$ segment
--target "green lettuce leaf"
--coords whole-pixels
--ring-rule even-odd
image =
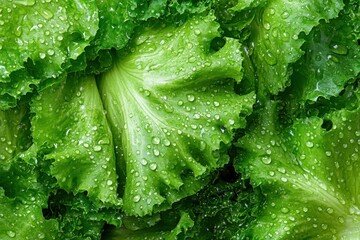
[[[245,116],[251,112],[254,101],[254,92],[241,96],[234,93],[234,80],[241,80],[241,64],[242,60],[240,43],[233,39],[226,39],[226,44],[217,52],[210,48],[212,40],[219,36],[218,27],[213,15],[193,17],[180,26],[156,24],[145,28],[134,40],[127,50],[118,54],[118,59],[113,69],[103,75],[99,84],[102,97],[118,151],[119,168],[122,172],[122,178],[125,182],[124,195],[124,211],[131,215],[144,215],[168,207],[174,202],[194,193],[206,184],[205,178],[210,171],[224,165],[228,160],[227,154],[221,154],[221,146],[231,143],[233,134],[232,129],[245,127]]]
[[[359,19],[360,15],[360,11],[358,6],[347,4],[344,10],[340,12],[339,17],[327,23],[323,22],[311,31],[309,35],[305,37],[305,42],[302,48],[305,52],[304,56],[294,65],[294,72],[292,79],[291,93],[297,97],[297,101],[316,100],[321,96],[328,99],[332,96],[336,96],[342,91],[345,84],[349,79],[354,78],[360,73],[360,48],[358,44],[359,34],[360,23]]]
[[[298,36],[302,33],[308,34],[314,26],[318,25],[320,20],[328,20],[336,17],[344,5],[342,1],[334,0],[329,0],[315,2],[309,1],[300,1],[277,0],[273,1],[269,1],[266,7],[257,10],[255,18],[250,27],[250,34],[248,47],[253,50],[252,60],[255,67],[258,80],[258,93],[265,96],[267,93],[276,94],[283,90],[290,84],[289,77],[292,73],[292,69],[289,64],[294,63],[302,56],[303,52],[300,48],[305,40]]]
[[[57,179],[59,187],[67,191],[75,193],[82,191],[87,191],[90,198],[101,200],[105,203],[117,204],[117,179],[115,162],[114,147],[110,130],[105,115],[94,77],[73,75],[64,80],[56,86],[41,92],[35,98],[31,104],[31,111],[34,116],[31,121],[33,141],[34,143],[31,150],[45,155],[45,159],[50,161],[54,160],[51,167],[51,175]]]
[[[42,207],[35,203],[28,202],[24,203],[16,199],[10,198],[4,195],[4,191],[0,187],[0,238],[4,240],[23,239],[56,239],[58,231],[58,225],[56,221],[52,220],[45,220],[42,214]],[[32,197],[33,201],[37,201],[36,197]]]
[[[96,6],[93,1],[71,0],[65,0],[61,2],[49,1],[38,1],[30,0],[28,1],[4,1],[0,8],[0,109],[6,109],[15,106],[18,99],[22,96],[43,84],[53,83],[68,68],[71,61],[78,58],[84,51],[84,49],[94,37],[98,29],[98,14]]]
[[[128,240],[137,240],[146,239],[153,240],[162,239],[166,240],[179,239],[184,239],[185,234],[189,231],[194,224],[194,222],[188,213],[181,210],[177,212],[165,212],[160,216],[156,215],[151,219],[142,220],[144,219],[132,219],[132,223],[136,229],[134,229],[123,227],[116,229],[110,229],[104,233],[104,239],[111,240],[121,239]],[[139,228],[139,223],[145,225],[149,225],[149,227]],[[156,223],[152,222],[156,219]],[[128,224],[131,224],[130,220]]]
[[[6,171],[0,170],[0,239],[55,239],[58,234],[59,230],[58,222],[54,219],[46,220],[41,210],[47,206],[47,199],[50,189],[47,181],[38,181],[41,179],[39,169],[34,165],[29,164],[18,158],[17,157]]]
[[[193,220],[194,220],[194,227],[186,235],[185,239],[240,239],[242,232],[244,232],[250,223],[255,219],[257,211],[262,202],[262,196],[260,191],[255,191],[248,183],[236,178],[235,181],[225,181],[221,177],[197,194],[183,201],[186,210],[190,212]]]
[[[136,22],[136,18],[139,13],[138,6],[142,1],[136,0],[117,1],[111,0],[96,0],[97,5],[99,9],[99,27],[94,44],[97,46],[97,50],[104,49],[112,49],[110,48],[120,49],[124,47],[129,40],[134,28],[137,24]]]
[[[32,142],[30,131],[29,107],[23,102],[15,108],[9,110],[3,111],[0,110],[0,168],[6,169],[10,167],[10,165],[16,155],[26,150],[31,146]]]
[[[353,239],[359,236],[360,210],[360,204],[358,196],[359,189],[358,184],[360,176],[358,169],[360,160],[359,155],[360,127],[359,122],[360,112],[359,106],[353,110],[341,109],[328,113],[322,118],[315,116],[304,118],[295,119],[290,127],[281,127],[277,118],[277,102],[269,102],[263,111],[260,122],[246,135],[239,140],[239,146],[244,150],[239,156],[236,164],[238,171],[243,172],[245,177],[249,177],[253,185],[260,188],[266,197],[266,202],[257,214],[257,220],[248,228],[243,236],[255,239],[287,239],[300,237],[306,239]]]
[[[62,190],[58,190],[49,196],[47,208],[43,208],[43,213],[46,219],[53,219],[58,221],[59,228],[58,239],[101,239],[102,230],[106,222],[107,223],[119,227],[121,223],[121,218],[118,209],[104,207],[104,205],[95,203],[84,194],[80,193],[74,195],[71,193],[67,193]]]

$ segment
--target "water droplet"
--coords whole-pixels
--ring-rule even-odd
[[[262,162],[267,165],[271,163],[272,161],[273,160],[269,157],[266,156],[262,157]]]
[[[345,221],[345,219],[341,216],[339,216],[338,219],[339,223],[344,223]]]
[[[279,29],[275,27],[276,28],[273,28],[271,33],[273,37],[277,38],[279,34]]]
[[[315,71],[315,78],[320,79],[322,79],[324,75],[324,71],[323,68],[317,68]]]
[[[271,26],[270,23],[266,22],[264,22],[263,26],[266,30],[270,30]]]
[[[165,103],[163,106],[164,106],[164,108],[165,112],[170,113],[174,112],[174,108],[170,105]]]
[[[285,207],[283,207],[282,209],[281,207],[281,212],[285,214],[289,212],[289,209]]]
[[[107,180],[107,185],[109,186],[113,184],[113,181],[111,180]]]
[[[198,29],[195,29],[194,33],[197,35],[200,35],[201,33],[202,32]]]
[[[213,103],[215,107],[217,107],[221,104],[219,102],[215,101]]]
[[[153,152],[155,156],[159,156],[160,155],[160,151],[158,149],[154,149]]]
[[[150,169],[152,170],[156,170],[157,168],[157,164],[155,163],[151,163],[149,166]]]
[[[285,30],[281,35],[283,41],[289,41],[289,35]]]
[[[13,231],[9,230],[8,232],[7,230],[7,235],[12,238],[14,238],[16,235],[17,234]]]
[[[39,239],[44,239],[45,238],[45,234],[43,233],[39,233],[38,236]]]
[[[181,106],[185,103],[183,101],[179,100],[177,104],[180,106]]]
[[[39,55],[40,59],[44,59],[46,56],[46,54],[44,53],[39,53]]]
[[[148,163],[146,159],[142,158],[144,159],[141,159],[140,163],[144,166],[148,164],[146,163]]]
[[[188,96],[187,94],[187,99],[189,102],[193,102],[195,100],[195,96],[191,94],[189,94]]]
[[[331,208],[327,208],[326,211],[327,213],[331,214],[335,211]]]
[[[21,26],[17,26],[14,32],[16,36],[20,37],[22,33],[22,27]]]
[[[282,18],[285,19],[289,17],[289,13],[286,11],[284,11],[281,15]]]
[[[334,44],[330,45],[330,48],[333,53],[340,55],[346,55],[348,52],[348,50],[346,46],[338,44]]]
[[[139,202],[141,198],[140,195],[136,195],[133,197],[133,201],[136,203]]]
[[[102,147],[98,145],[97,145],[93,147],[94,151],[97,152],[101,151],[102,149]]]
[[[232,119],[229,119],[229,123],[230,125],[234,125],[235,123],[236,122]]]
[[[265,60],[268,64],[272,66],[277,64],[277,60],[273,54],[268,50],[267,51],[264,55]]]
[[[336,56],[329,54],[327,57],[327,59],[332,61],[336,63],[340,62],[339,61],[339,60]]]
[[[303,207],[302,211],[303,209],[303,212],[307,213],[305,212],[308,212],[308,208],[307,207]]]
[[[276,14],[275,13],[275,9],[271,8],[269,10],[269,14],[272,15]]]
[[[45,9],[44,8],[41,12],[40,10],[40,13],[44,18],[48,20],[52,18],[53,17],[53,13]]]
[[[161,140],[159,139],[161,138],[155,137],[152,138],[152,143],[156,145],[160,144]]]
[[[325,152],[326,156],[330,157],[332,155],[331,151],[327,151]]]
[[[52,56],[53,54],[54,56],[55,51],[51,49],[47,50],[48,55]]]
[[[313,142],[308,141],[307,143],[306,141],[306,146],[310,148],[312,148],[314,146]]]
[[[191,63],[194,63],[196,61],[196,57],[192,56],[187,60]]]
[[[288,181],[288,179],[284,177],[281,177],[281,181],[286,182]]]
[[[171,142],[167,139],[166,138],[163,142],[164,146],[168,146],[167,147],[171,145]]]
[[[199,113],[195,113],[193,116],[193,118],[197,120],[201,118],[199,117],[201,117]]]
[[[144,90],[144,94],[147,98],[148,97],[151,95],[151,92],[148,90]]]

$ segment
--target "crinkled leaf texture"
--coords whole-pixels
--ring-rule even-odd
[[[138,218],[133,219],[133,225],[134,229],[123,227],[116,229],[112,229],[105,234],[105,239],[110,240],[122,239],[127,240],[138,240],[147,239],[151,240],[162,239],[166,240],[179,239],[184,239],[189,230],[193,227],[194,223],[190,216],[187,212],[181,210],[178,212],[171,212],[171,209],[170,212],[164,212],[161,217],[155,214],[147,219]],[[142,225],[150,225],[147,227],[141,226],[140,228],[139,223]]]
[[[62,74],[69,66],[71,60],[76,58],[84,52],[84,48],[90,44],[98,29],[98,12],[94,1],[75,0],[65,0],[60,2],[34,1],[3,1],[0,8],[0,109],[6,109],[15,106],[18,99],[27,93],[32,92],[35,87],[55,82],[58,76]]]
[[[305,42],[302,48],[305,52],[304,56],[294,65],[294,73],[292,77],[291,93],[297,96],[301,101],[312,100],[316,100],[320,97],[329,98],[337,95],[342,91],[345,84],[349,79],[354,78],[360,73],[360,48],[358,42],[360,35],[359,31],[360,25],[360,8],[347,3],[343,11],[340,12],[339,17],[326,23],[323,22],[312,30],[309,35],[305,37]]]
[[[251,112],[254,101],[254,92],[241,96],[234,93],[234,80],[240,80],[242,57],[240,51],[240,45],[235,39],[226,39],[226,43],[218,52],[210,49],[211,41],[219,36],[218,25],[212,15],[204,16],[198,15],[179,26],[158,24],[143,28],[127,50],[118,54],[118,59],[112,70],[103,75],[99,84],[102,97],[118,151],[118,159],[125,183],[123,198],[124,202],[124,211],[129,214],[142,216],[168,207],[173,203],[196,192],[207,183],[206,178],[210,171],[222,166],[228,161],[227,155],[222,153],[222,146],[231,143],[234,128],[245,127],[245,116]]]
[[[55,239],[58,234],[59,230],[58,222],[54,219],[46,220],[43,215],[42,209],[47,206],[47,198],[49,191],[47,183],[39,181],[40,174],[37,168],[33,165],[28,164],[17,158],[11,161],[11,166],[6,171],[0,170],[0,239],[8,240],[13,239]]]
[[[360,114],[359,107],[354,110],[336,110],[325,115],[323,119],[316,116],[296,119],[291,126],[284,128],[278,128],[279,124],[275,102],[269,102],[263,112],[262,121],[244,137],[239,140],[239,146],[245,150],[238,158],[237,167],[239,171],[244,172],[245,176],[249,177],[254,186],[260,187],[267,199],[263,207],[257,214],[257,219],[244,235],[254,239],[289,239],[293,238],[312,239],[356,239],[360,234],[359,226],[360,222],[359,181],[360,177],[359,170]]]
[[[32,143],[31,140],[30,130],[29,107],[25,103],[21,103],[15,108],[9,110],[3,111],[0,110],[0,168],[5,169],[9,168],[14,157],[19,153],[29,148]]]
[[[262,96],[268,93],[277,94],[290,84],[289,77],[292,73],[292,69],[289,64],[294,63],[302,56],[303,52],[300,48],[304,41],[298,34],[303,33],[308,34],[314,26],[318,25],[320,20],[328,20],[336,17],[344,5],[342,1],[336,0],[313,1],[305,0],[297,0],[293,1],[287,0],[277,0],[273,1],[269,1],[265,7],[258,9],[254,20],[250,27],[249,48],[253,50],[252,58],[258,77],[258,93]]]
[[[97,5],[99,9],[99,30],[97,33],[94,43],[97,47],[97,50],[104,49],[108,49],[113,48],[120,49],[125,46],[133,32],[133,30],[136,25],[136,18],[139,13],[139,5],[141,1],[137,0],[114,1],[104,0],[96,0]]]
[[[59,187],[67,191],[75,193],[82,191],[87,191],[89,197],[102,201],[105,203],[117,204],[117,177],[116,173],[114,147],[111,132],[107,122],[98,90],[93,76],[85,76],[85,77],[74,75],[65,79],[59,84],[43,91],[34,99],[31,105],[31,111],[34,116],[31,121],[34,145],[31,147],[31,151],[43,153],[46,159],[53,162],[51,168],[51,175],[57,179]]]

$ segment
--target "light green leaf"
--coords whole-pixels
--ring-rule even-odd
[[[293,238],[316,239],[353,239],[359,236],[360,213],[359,190],[359,153],[360,129],[359,121],[360,113],[359,108],[351,111],[345,109],[335,111],[325,115],[324,119],[313,117],[296,119],[290,127],[278,129],[279,123],[276,116],[276,104],[270,102],[263,111],[262,121],[247,135],[239,140],[239,146],[245,150],[238,158],[238,170],[244,172],[246,177],[250,177],[253,184],[261,189],[267,198],[264,207],[258,213],[257,221],[247,230],[245,235],[254,239],[286,239]]]
[[[299,35],[302,33],[308,34],[314,26],[318,25],[320,20],[328,20],[336,17],[344,5],[342,1],[334,0],[313,1],[303,0],[277,0],[273,1],[269,1],[266,7],[257,10],[255,19],[250,27],[249,47],[254,51],[252,59],[258,76],[258,92],[262,95],[269,93],[276,94],[283,90],[290,84],[289,77],[292,72],[292,68],[288,65],[293,63],[300,58],[303,52],[300,48],[304,41]]]
[[[30,0],[26,1],[3,1],[0,8],[0,105],[0,109],[5,109],[15,106],[18,99],[27,93],[32,91],[42,83],[51,82],[55,82],[56,77],[60,76],[69,66],[70,61],[76,58],[84,52],[84,49],[94,37],[98,28],[98,17],[96,5],[93,1],[73,0],[65,0],[61,2],[49,1],[39,1]]]
[[[58,85],[39,93],[39,95],[32,101],[31,110],[34,115],[31,122],[34,145],[38,152],[45,154],[45,158],[49,160],[54,160],[51,169],[51,175],[57,179],[59,187],[77,194],[80,191],[87,191],[89,196],[107,203],[117,204],[117,179],[115,163],[114,148],[112,140],[112,136],[105,115],[94,77],[71,76]]]
[[[136,17],[140,13],[139,6],[141,1],[137,0],[113,1],[115,0],[96,0],[96,3],[99,9],[99,30],[97,33],[96,38],[94,43],[97,47],[97,51],[101,49],[112,49],[110,48],[120,49],[124,47],[129,40],[137,21]]]
[[[199,16],[190,19],[180,27],[159,25],[146,28],[134,40],[126,53],[119,53],[119,59],[112,70],[103,75],[99,84],[104,104],[118,150],[119,166],[126,180],[124,192],[124,211],[131,215],[144,215],[165,208],[184,197],[193,194],[206,184],[206,177],[210,171],[222,166],[228,161],[228,157],[222,153],[222,145],[226,146],[232,141],[233,129],[245,127],[245,116],[251,112],[254,101],[254,93],[242,96],[235,94],[233,89],[234,83],[233,79],[240,81],[242,57],[240,51],[240,45],[235,39],[226,39],[225,45],[217,52],[210,48],[211,42],[218,35],[218,25],[211,14],[205,17]]]

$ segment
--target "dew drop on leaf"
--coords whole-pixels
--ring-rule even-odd
[[[152,143],[156,145],[160,144],[160,138],[156,137],[153,137],[152,139]]]
[[[289,12],[285,11],[281,14],[281,16],[284,20],[285,19],[289,17]]]
[[[8,232],[7,230],[7,235],[12,238],[14,238],[16,235],[17,234],[13,231],[9,230]]]
[[[136,195],[133,197],[133,201],[136,203],[139,202],[141,198],[140,195]]]
[[[191,94],[189,94],[188,96],[187,94],[187,99],[189,102],[193,102],[195,100],[195,96]]]
[[[346,46],[339,44],[332,44],[330,47],[331,51],[336,54],[341,55],[346,55],[348,52],[348,50]]]
[[[156,170],[157,168],[157,164],[155,163],[151,163],[149,166],[150,169],[152,170]]]

